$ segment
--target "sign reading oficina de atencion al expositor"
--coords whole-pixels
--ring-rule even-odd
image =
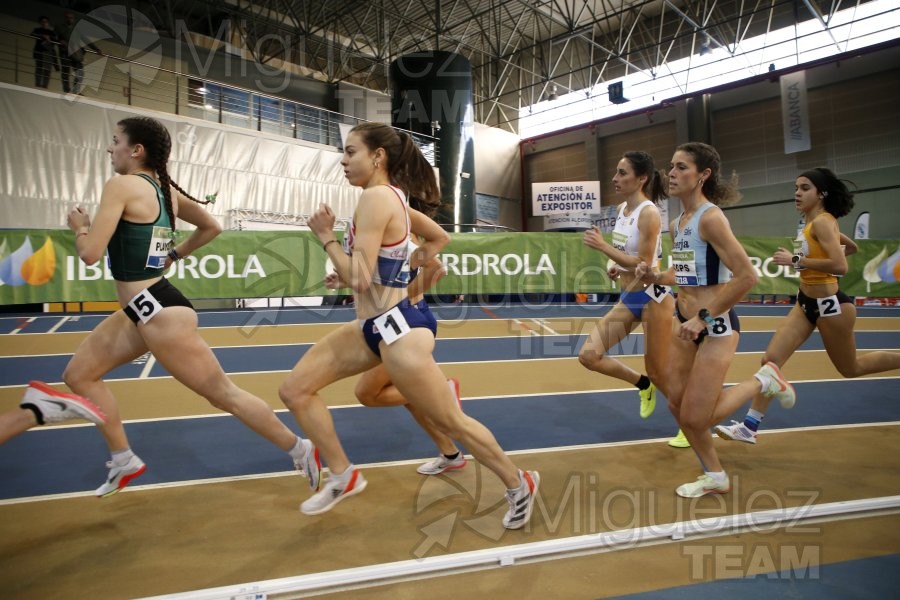
[[[577,182],[532,182],[533,212],[534,216],[576,212],[585,213],[600,213],[600,181],[579,181]]]

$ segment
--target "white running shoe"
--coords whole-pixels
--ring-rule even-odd
[[[30,381],[19,407],[32,410],[35,414],[39,424],[53,423],[76,419],[85,419],[97,424],[106,424],[107,417],[100,408],[89,400],[80,396],[61,392],[39,381]]]
[[[777,399],[783,408],[788,409],[792,408],[796,401],[796,394],[792,385],[784,378],[777,365],[772,362],[768,362],[760,368],[756,374],[757,379],[761,381],[762,388],[762,392],[765,397]]]
[[[304,449],[303,457],[293,459],[293,461],[296,469],[303,475],[308,478],[309,488],[314,491],[318,491],[320,486],[322,464],[318,448],[315,447],[309,439],[302,439],[301,444]]]
[[[417,468],[417,472],[423,475],[438,475],[447,471],[464,468],[468,461],[460,451],[455,459],[449,459],[441,453],[438,457],[421,465]]]
[[[719,483],[707,473],[704,473],[698,477],[696,481],[684,484],[680,486],[676,489],[676,494],[682,497],[689,498],[696,498],[711,493],[726,493],[730,491],[730,482],[727,475],[723,483]]]
[[[714,428],[715,433],[721,438],[727,440],[739,441],[751,444],[757,444],[757,433],[751,430],[742,422],[732,420],[730,425],[719,425]]]
[[[531,517],[540,482],[540,477],[537,471],[520,471],[520,478],[525,483],[515,490],[507,490],[507,500],[510,507],[501,521],[506,529],[520,529],[528,523]]]
[[[99,497],[107,497],[115,494],[125,487],[132,481],[144,473],[146,469],[145,463],[136,455],[133,455],[126,464],[121,466],[115,465],[114,461],[109,461],[105,464],[110,470],[106,482],[95,490],[95,495]]]
[[[317,515],[328,511],[345,498],[358,494],[366,488],[367,482],[359,470],[354,468],[347,485],[343,485],[332,475],[325,484],[322,490],[312,496],[301,504],[300,509],[302,513],[309,515]]]

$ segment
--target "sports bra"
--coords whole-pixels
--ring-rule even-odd
[[[395,192],[404,209],[406,217],[406,231],[403,239],[391,244],[383,244],[379,249],[372,281],[377,284],[389,287],[402,288],[407,287],[410,281],[410,271],[409,260],[411,252],[410,247],[410,223],[406,197],[403,191],[393,186],[387,186]],[[347,255],[352,255],[356,231],[355,214],[349,225],[347,234],[342,241],[343,250]]]

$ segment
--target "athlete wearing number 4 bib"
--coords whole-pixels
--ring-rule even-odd
[[[540,481],[538,472],[519,470],[502,450],[488,429],[462,412],[433,356],[434,334],[417,308],[408,302],[409,267],[409,230],[420,233],[405,202],[407,194],[431,204],[441,201],[433,170],[408,134],[383,124],[365,123],[353,127],[347,138],[341,163],[349,183],[363,188],[343,249],[334,235],[335,215],[327,205],[322,205],[307,222],[332,262],[337,277],[354,291],[357,321],[343,325],[320,340],[301,359],[278,390],[282,400],[319,449],[331,472],[324,488],[301,504],[300,511],[311,516],[331,510],[337,503],[366,489],[366,478],[350,462],[341,445],[328,410],[318,392],[331,383],[384,363],[396,389],[443,433],[464,445],[479,462],[495,473],[506,485],[509,508],[501,522],[508,529],[524,528],[531,517]],[[440,235],[433,243],[425,242],[419,250],[422,264],[433,258],[449,238]]]
[[[155,119],[143,117],[120,120],[107,151],[117,176],[107,181],[93,223],[81,206],[68,213],[68,225],[75,233],[75,246],[80,258],[89,265],[100,261],[106,250],[121,309],[107,317],[84,339],[65,369],[64,380],[74,392],[91,400],[107,415],[104,423],[98,423],[111,453],[108,476],[95,493],[102,497],[115,494],[147,469],[143,461],[131,450],[114,397],[102,377],[111,370],[149,352],[179,381],[218,408],[236,415],[243,423],[289,454],[299,470],[318,476],[311,444],[290,432],[264,401],[235,386],[227,377],[206,342],[199,336],[197,316],[188,300],[162,276],[172,262],[186,256],[215,238],[222,229],[216,220],[198,205],[208,203],[194,199],[172,181],[166,169],[172,143],[167,129]],[[197,227],[178,247],[172,242],[176,216]]]
[[[709,430],[716,421],[710,417],[727,396],[738,394],[748,399],[761,388],[768,390],[774,385],[788,393],[793,391],[776,371],[766,365],[754,378],[723,391],[722,386],[738,343],[739,324],[731,309],[756,283],[756,274],[745,251],[735,237],[723,212],[719,207],[738,198],[734,184],[719,181],[721,160],[717,151],[707,144],[691,142],[678,147],[673,157],[669,175],[669,193],[681,201],[683,212],[672,224],[673,240],[673,267],[665,273],[657,273],[643,262],[635,271],[649,283],[678,284],[678,322],[675,327],[665,390],[671,409],[699,460],[703,473],[695,480],[676,488],[676,495],[691,498],[710,493],[725,493],[731,490],[729,479],[720,462]]]
[[[607,243],[596,226],[585,232],[584,243],[608,256],[614,263],[610,273],[618,278],[622,291],[619,302],[599,321],[579,352],[579,362],[590,370],[628,382],[638,388],[640,400],[639,415],[648,418],[655,408],[656,387],[664,388],[663,379],[670,341],[674,300],[668,287],[660,285],[644,285],[634,274],[635,267],[642,261],[657,266],[661,253],[661,231],[660,212],[655,204],[665,197],[660,174],[656,170],[651,155],[638,151],[629,151],[624,154],[618,163],[612,182],[615,189],[625,200],[619,208],[611,244]],[[646,375],[637,372],[621,361],[606,353],[641,324],[644,332],[644,356]]]
[[[837,219],[849,213],[853,206],[853,195],[844,183],[830,169],[819,167],[802,173],[795,181],[795,205],[804,214],[806,225],[798,236],[793,253],[781,247],[774,255],[774,263],[799,270],[800,282],[797,303],[777,330],[767,349],[762,361],[782,366],[818,327],[828,356],[841,375],[851,378],[900,368],[900,353],[880,351],[857,356],[854,335],[856,309],[850,298],[838,289],[838,276],[847,272],[846,255],[856,252],[858,246],[838,230]],[[771,400],[763,395],[757,395],[743,422],[732,421],[731,425],[719,425],[715,430],[721,438],[755,444],[757,440],[757,430]],[[725,418],[740,407],[742,402],[723,407],[718,419]]]

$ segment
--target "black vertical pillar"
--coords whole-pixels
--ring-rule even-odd
[[[399,58],[391,64],[390,73],[392,88],[392,126],[438,138],[439,155],[437,161],[443,206],[437,218],[442,223],[475,223],[474,120],[474,105],[471,66],[467,58],[451,52],[431,51],[411,54]]]

